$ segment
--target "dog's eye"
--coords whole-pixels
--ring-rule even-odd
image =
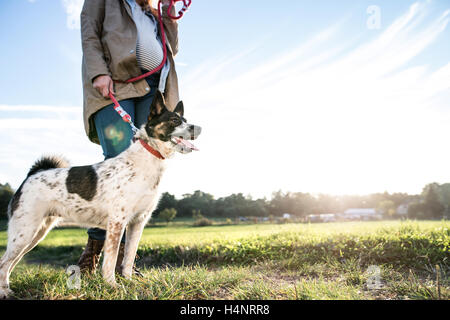
[[[172,117],[171,122],[174,126],[178,126],[181,125],[181,120],[178,118],[173,118]]]

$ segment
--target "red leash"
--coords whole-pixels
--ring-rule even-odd
[[[163,49],[163,59],[160,65],[153,70],[136,77],[129,79],[125,81],[118,80],[114,80],[114,82],[125,83],[131,83],[136,82],[145,78],[155,73],[160,71],[164,66],[166,62],[167,58],[167,51],[165,34],[164,27],[162,19],[162,1],[160,0],[158,3],[158,17],[160,28],[160,33]],[[190,6],[192,2],[191,0],[172,0],[168,8],[168,16],[172,19],[177,20],[181,18]],[[115,111],[119,114],[124,121],[130,124],[131,127],[134,134],[139,130],[133,123],[130,115],[122,108],[117,100],[110,90],[109,94],[109,98],[113,101]],[[157,158],[164,159],[160,153],[156,150],[155,150],[145,142],[143,140],[139,139],[144,148],[157,157]],[[183,2],[183,8],[178,12],[178,16],[173,16],[169,13],[175,5],[175,2]]]
[[[161,5],[162,3],[161,0],[158,3],[158,12],[160,28],[160,33],[162,41],[163,51],[163,59],[160,65],[153,70],[136,77],[129,79],[125,81],[117,80],[113,80],[116,82],[126,83],[130,83],[138,81],[147,77],[161,70],[164,66],[166,62],[167,58],[167,52],[164,27],[162,22]],[[122,118],[126,122],[130,124],[134,133],[136,133],[137,129],[132,122],[131,117],[120,105],[110,90],[109,96],[114,104],[114,108]],[[171,4],[173,5],[173,1]]]
[[[191,0],[172,0],[168,8],[168,14],[171,19],[177,20],[181,18],[188,9],[190,6],[192,2]],[[176,2],[181,2],[183,3],[183,7],[181,9],[178,13],[178,16],[172,16],[170,13],[172,8],[175,6]]]
[[[159,71],[164,67],[167,57],[167,52],[164,27],[162,20],[161,8],[162,2],[161,0],[158,3],[158,18],[160,26],[160,31],[162,40],[163,52],[163,59],[160,65],[153,70],[139,76],[129,79],[125,81],[115,80],[115,82],[130,83],[138,81],[147,77]],[[176,20],[182,18],[184,14],[190,6],[192,2],[191,0],[172,0],[168,8],[168,15],[171,19]],[[178,11],[178,16],[172,16],[170,12],[175,5],[176,2],[183,2],[183,6],[179,12]],[[110,98],[116,105],[116,101],[110,92]]]

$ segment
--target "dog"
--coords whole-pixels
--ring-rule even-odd
[[[15,266],[25,254],[34,248],[47,234],[54,227],[60,223],[67,223],[85,227],[99,227],[107,230],[102,269],[103,279],[112,286],[116,287],[115,268],[120,241],[127,227],[124,259],[122,263],[122,275],[130,280],[138,245],[144,228],[159,200],[158,186],[166,166],[165,158],[171,158],[176,152],[188,153],[198,149],[188,140],[195,140],[202,130],[199,126],[188,124],[183,116],[184,112],[183,101],[179,102],[173,112],[167,109],[162,94],[158,91],[151,105],[148,120],[137,132],[131,145],[123,152],[115,157],[93,165],[72,167],[63,158],[53,156],[40,158],[31,168],[27,176],[10,201],[8,208],[9,223],[7,248],[0,262],[0,298],[5,298],[12,294],[9,285],[9,276]]]

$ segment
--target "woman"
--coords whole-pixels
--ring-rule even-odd
[[[133,134],[129,124],[125,123],[113,108],[113,104],[109,98],[109,92],[112,92],[125,110],[132,118],[135,125],[139,127],[146,122],[156,90],[162,91],[168,108],[173,110],[179,101],[177,76],[173,58],[178,50],[178,26],[176,21],[169,18],[167,12],[170,0],[162,0],[162,13],[167,49],[167,60],[163,68],[157,73],[135,83],[114,82],[112,79],[122,81],[138,76],[159,66],[163,60],[163,51],[159,28],[158,13],[151,5],[151,0],[85,0],[81,15],[81,32],[83,56],[82,71],[84,102],[84,123],[86,132],[90,140],[101,145],[106,159],[116,156],[128,147]],[[77,264],[82,271],[96,271],[106,234],[105,230],[94,228],[88,230],[88,243]],[[120,247],[116,268],[119,273],[123,257],[125,234]]]

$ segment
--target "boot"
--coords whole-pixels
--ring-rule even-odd
[[[104,240],[96,240],[89,237],[88,242],[83,253],[82,254],[77,264],[79,266],[81,273],[91,272],[95,272],[97,268],[99,262],[102,249],[104,244]]]
[[[122,275],[122,263],[124,256],[125,248],[125,244],[121,242],[119,248],[119,250],[116,265],[115,272],[119,274],[120,275]],[[134,263],[133,268],[133,275],[140,277],[143,277],[142,273],[139,270]],[[136,258],[139,258],[137,255]]]

